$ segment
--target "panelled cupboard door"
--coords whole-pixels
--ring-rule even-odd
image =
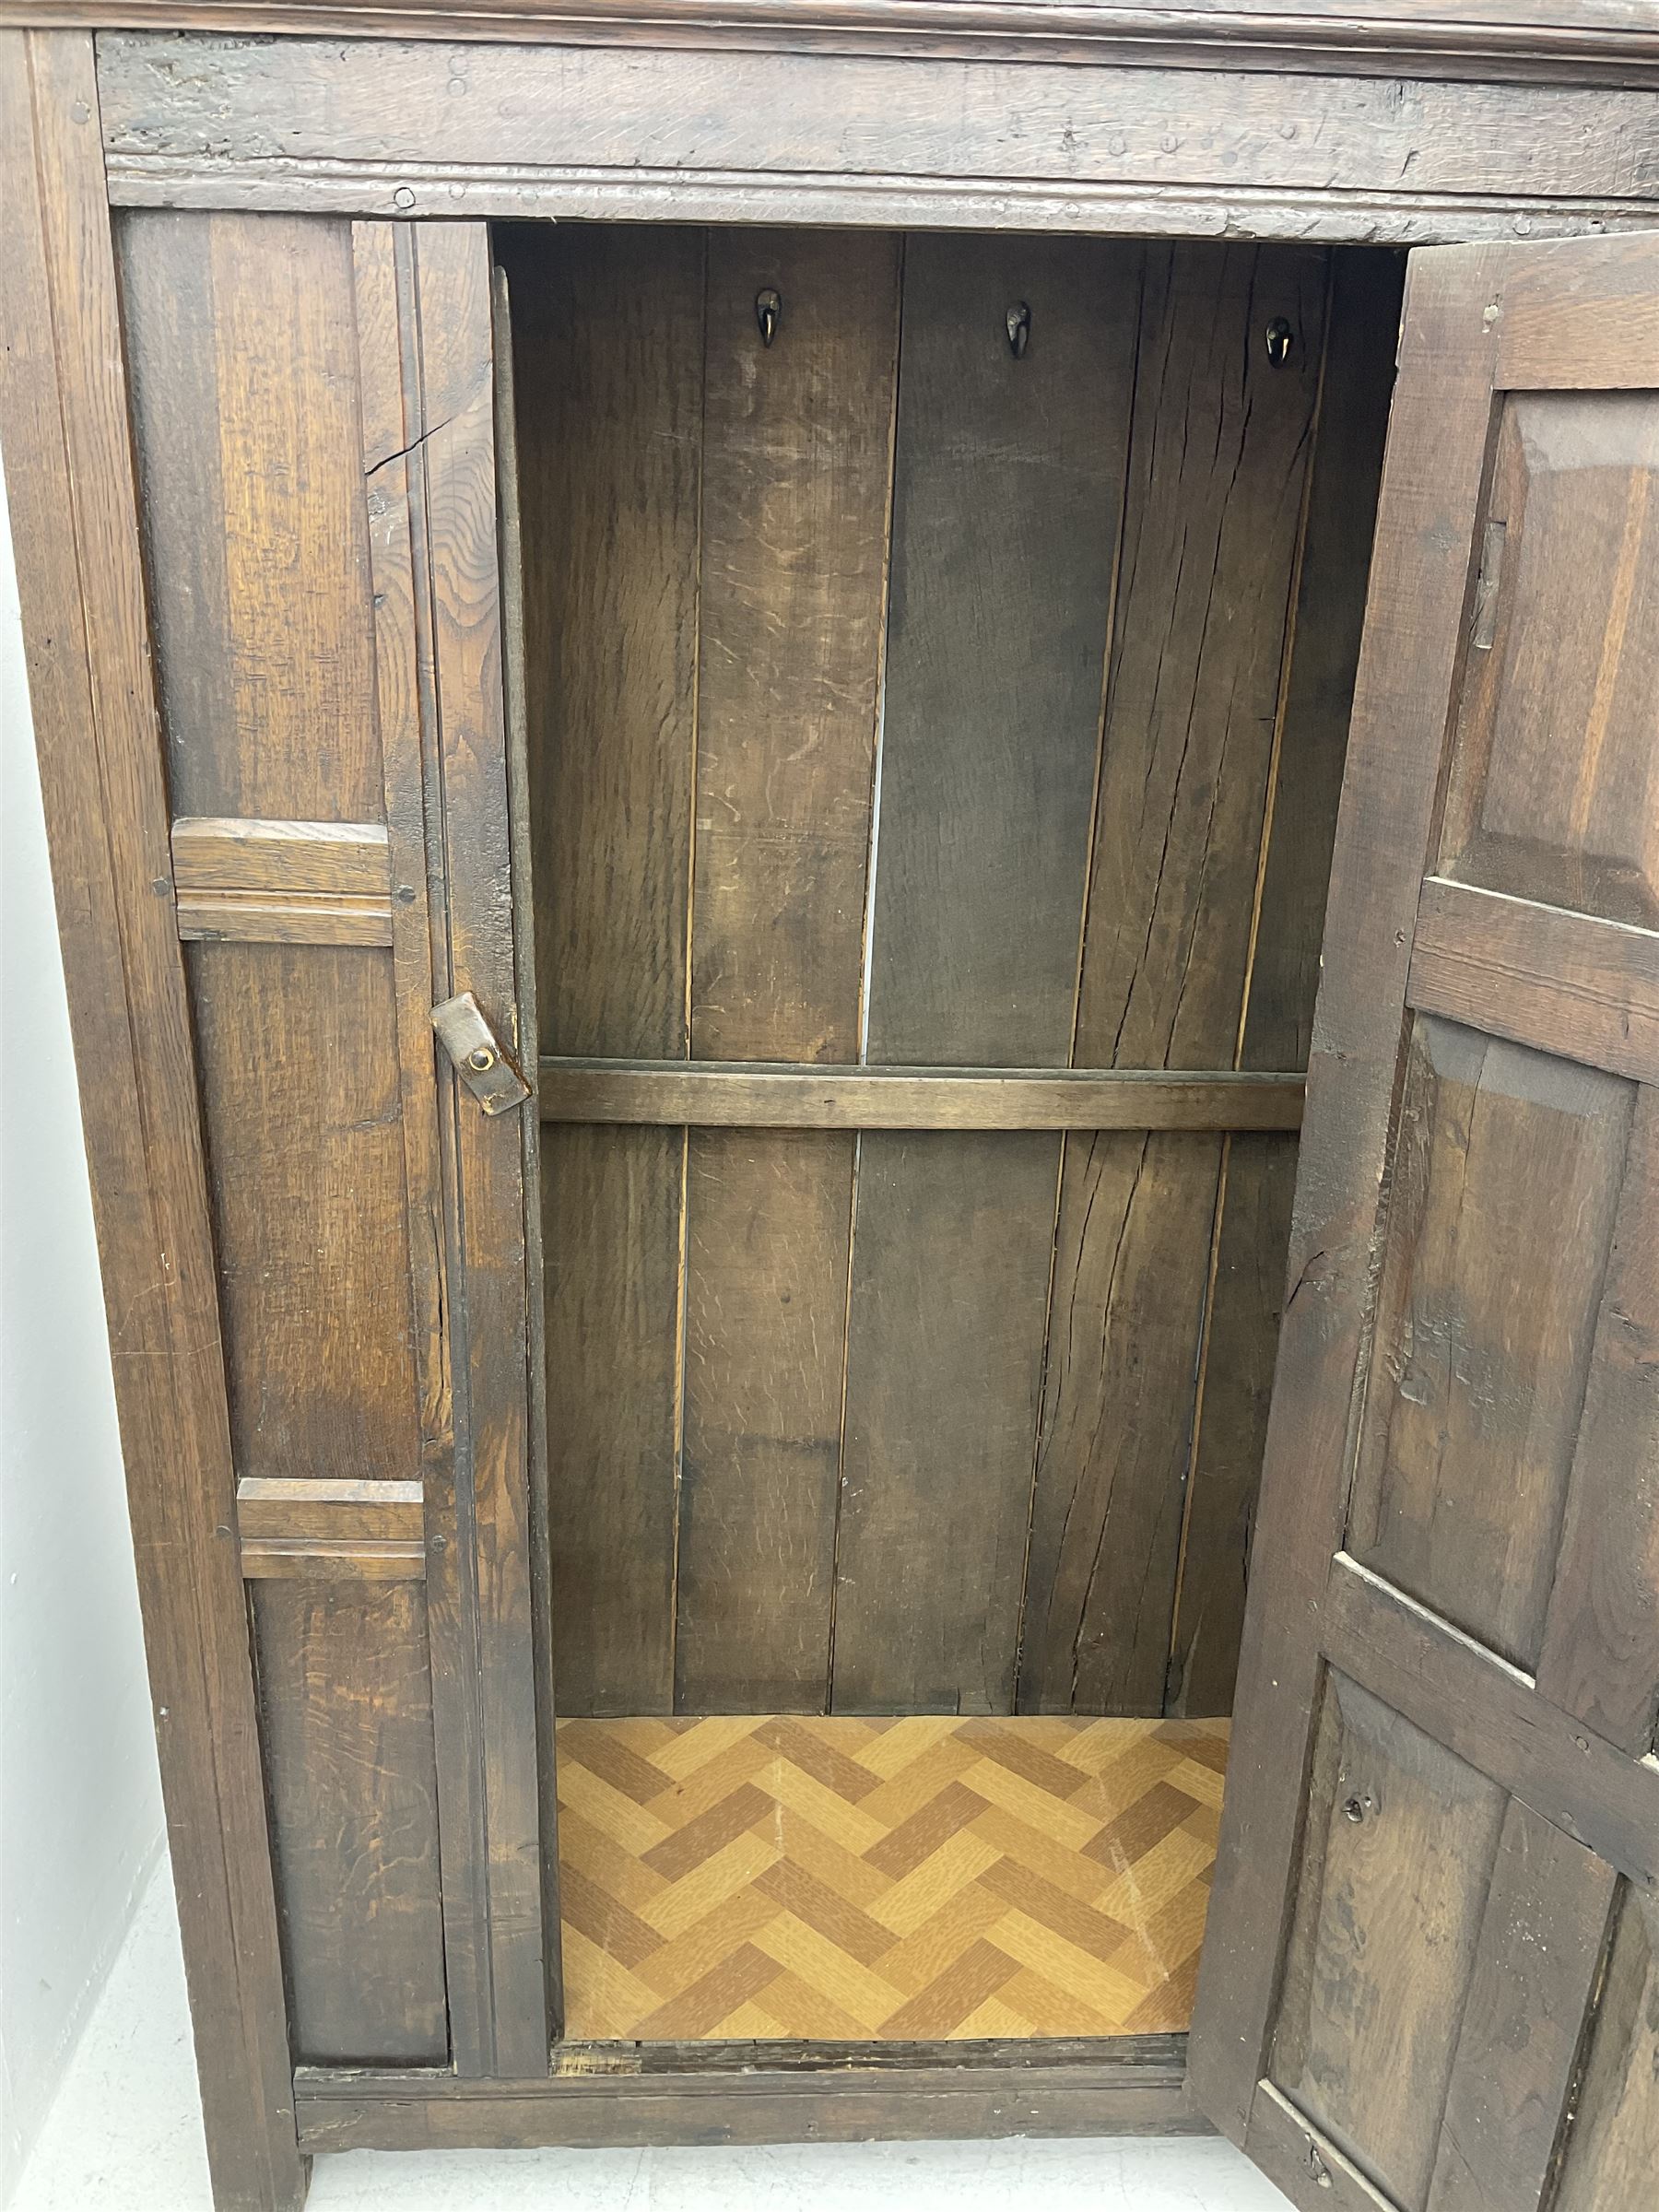
[[[1196,2100],[1299,2205],[1354,2212],[1641,2212],[1659,2193],[1659,235],[1528,247],[1431,250],[1412,259],[1313,1043],[1293,1241],[1222,1839],[1190,2059]]]
[[[118,253],[171,818],[172,885],[194,1027],[237,1498],[294,2058],[309,2063],[453,2065],[469,2076],[544,2072],[548,2035],[530,1544],[525,1132],[511,867],[489,257],[484,227],[158,212],[121,219]],[[456,1012],[460,1073],[434,1037],[433,1008],[470,994]]]

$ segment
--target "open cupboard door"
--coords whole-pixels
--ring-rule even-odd
[[[168,785],[172,900],[188,994],[224,1378],[228,1491],[215,1513],[240,1540],[292,2057],[300,2064],[448,2066],[467,2077],[545,2073],[556,1971],[552,1832],[542,1822],[531,1534],[534,1421],[525,1208],[534,1157],[512,866],[490,260],[485,226],[154,212],[123,220],[117,248]]]
[[[1286,1313],[1269,1434],[1224,1826],[1190,2056],[1195,2099],[1299,2206],[1354,2212],[1639,2212],[1659,2175],[1659,236],[1427,253],[1412,258],[1313,1041]]]

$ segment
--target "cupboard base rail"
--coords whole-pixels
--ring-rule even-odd
[[[296,2110],[301,2150],[576,2147],[618,2147],[684,2144],[983,2138],[1024,2135],[1078,2137],[1211,2133],[1188,2100],[1185,2085],[1186,2037],[1179,2034],[1032,2043],[935,2042],[898,2045],[561,2043],[554,2045],[550,2079],[465,2079],[450,2074],[300,2067],[296,2073]]]

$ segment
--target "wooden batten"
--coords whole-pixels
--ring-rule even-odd
[[[1409,1005],[1461,1022],[1477,1018],[1500,1036],[1648,1083],[1659,1081],[1659,933],[1454,882],[1430,877],[1423,886],[1407,989]]]
[[[540,1115],[547,1123],[742,1128],[982,1131],[1125,1129],[1292,1131],[1300,1124],[1304,1079],[1300,1075],[1233,1071],[1191,1074],[1102,1069],[1047,1069],[769,1066],[736,1063],[626,1063],[544,1058],[539,1070]]]
[[[243,1575],[249,1579],[418,1580],[425,1576],[424,1488],[419,1481],[367,1482],[327,1478],[243,1477],[237,1487],[237,1509]]]
[[[390,945],[393,941],[388,834],[383,824],[185,817],[173,821],[171,835],[174,887],[181,938],[301,944]]]

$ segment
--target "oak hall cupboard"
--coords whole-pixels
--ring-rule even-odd
[[[148,6],[0,7],[4,452],[217,2201],[297,2206],[314,2155],[339,2149],[1222,2130],[1298,2204],[1380,2212],[1637,2212],[1659,2163],[1659,30],[1625,0],[1145,8],[911,0]]]

